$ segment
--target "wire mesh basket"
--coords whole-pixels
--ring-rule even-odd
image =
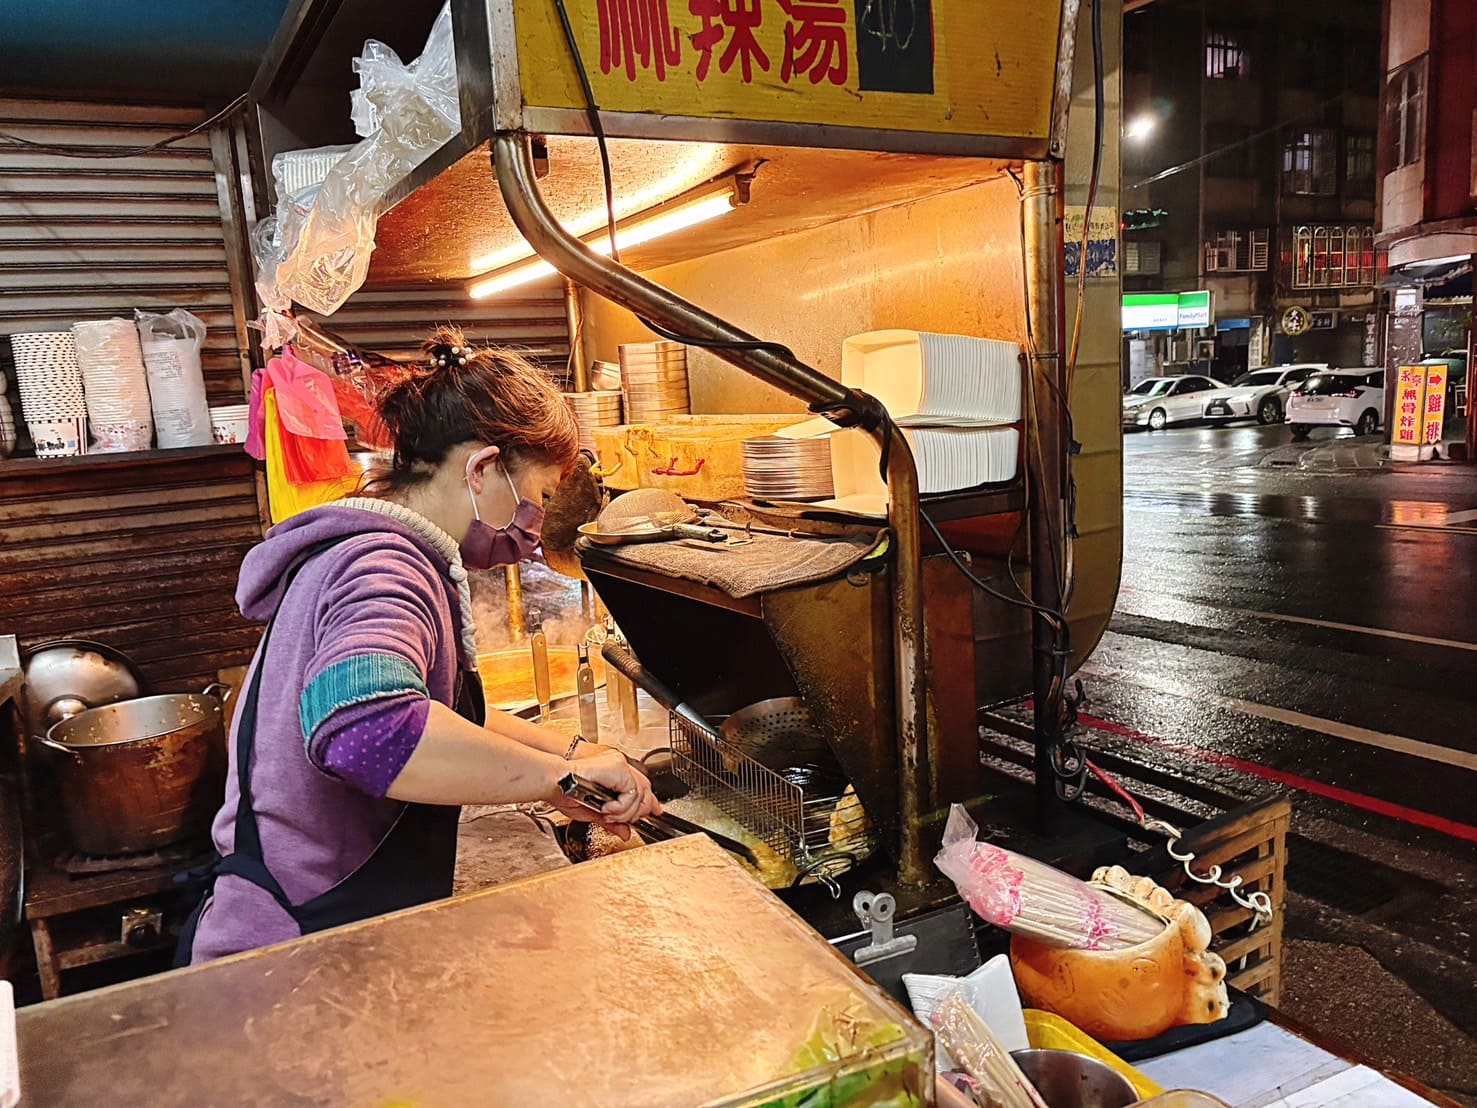
[[[764,765],[724,737],[715,739],[674,714],[669,722],[673,769],[695,798],[712,804],[794,865],[800,882],[812,877],[823,880],[839,876],[875,850],[875,836],[839,768],[813,764],[790,765],[782,773]],[[846,824],[843,844],[833,840],[839,812],[854,814]]]
[[[800,787],[749,757],[735,746],[720,739],[711,738],[682,718],[672,715],[669,722],[673,769],[694,798],[709,803],[749,830],[782,857],[793,857],[803,847],[805,795]]]

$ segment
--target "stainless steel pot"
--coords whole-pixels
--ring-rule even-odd
[[[83,711],[52,726],[40,742],[55,752],[66,825],[75,848],[86,854],[109,855],[144,851],[203,835],[222,800],[227,760],[221,705],[229,688],[215,683],[199,694],[169,694],[129,700]]]

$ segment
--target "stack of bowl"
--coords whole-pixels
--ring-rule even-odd
[[[72,331],[19,333],[11,337],[23,416],[40,458],[84,454],[87,447],[87,412],[82,375],[78,364]]]
[[[87,412],[96,452],[146,451],[151,447],[153,438],[153,415],[138,331],[133,320],[116,318],[73,324],[77,358],[84,381]]]
[[[834,497],[834,489],[829,435],[799,440],[774,435],[742,441],[744,487],[747,495],[755,500],[819,500]]]
[[[669,416],[690,413],[690,403],[687,370],[687,348],[684,344],[668,341],[658,341],[650,343],[623,344],[618,348],[623,392],[625,397],[625,417],[628,423],[659,422]]]
[[[595,391],[566,394],[565,398],[579,426],[579,440],[581,448],[598,453],[596,430],[601,427],[620,425],[622,418],[622,395],[618,392]]]

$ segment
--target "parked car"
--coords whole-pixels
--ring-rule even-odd
[[[1290,424],[1293,440],[1306,439],[1312,426],[1325,425],[1352,427],[1358,435],[1371,435],[1378,429],[1383,421],[1385,370],[1367,367],[1362,369],[1321,371],[1314,374],[1294,390],[1288,399],[1286,421]]]
[[[1308,363],[1258,369],[1244,374],[1229,386],[1217,388],[1205,395],[1204,419],[1212,423],[1228,423],[1235,420],[1253,419],[1264,426],[1283,422],[1287,398],[1295,386],[1300,384],[1315,372],[1329,368],[1326,363]]]
[[[1185,375],[1183,376],[1150,378],[1140,382],[1124,395],[1122,402],[1122,423],[1125,428],[1148,428],[1152,430],[1161,430],[1170,424],[1197,421],[1203,417],[1205,394],[1218,387],[1217,382],[1204,376]]]

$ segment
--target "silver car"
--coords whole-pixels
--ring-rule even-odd
[[[1122,424],[1124,428],[1145,428],[1158,431],[1173,423],[1192,422],[1202,420],[1206,394],[1218,387],[1217,382],[1207,377],[1195,375],[1150,378],[1140,382],[1124,395],[1122,402]]]

